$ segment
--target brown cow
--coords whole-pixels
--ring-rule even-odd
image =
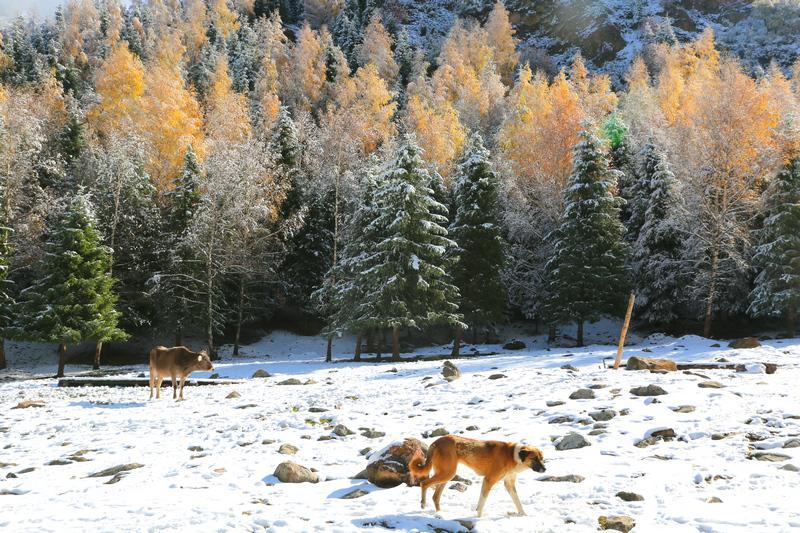
[[[150,399],[153,399],[153,388],[156,387],[156,398],[160,398],[160,388],[163,380],[168,374],[171,378],[173,389],[173,399],[177,399],[177,382],[176,377],[180,376],[180,399],[183,400],[183,389],[187,376],[194,371],[213,371],[213,366],[206,351],[194,352],[183,346],[169,348],[158,346],[151,350],[149,358],[150,370]]]

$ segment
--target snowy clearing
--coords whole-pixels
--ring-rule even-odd
[[[615,355],[614,347],[594,345],[583,349],[544,348],[543,338],[523,338],[530,348],[497,356],[454,361],[464,375],[450,384],[441,379],[441,362],[324,365],[318,361],[324,341],[277,332],[244,351],[263,356],[217,362],[215,370],[221,377],[248,378],[239,385],[186,387],[186,402],[172,402],[167,388],[160,401],[147,401],[147,388],[57,388],[52,378],[0,384],[0,528],[9,531],[143,530],[334,531],[373,530],[511,532],[596,530],[600,515],[630,515],[636,522],[635,531],[785,531],[800,527],[796,501],[800,475],[792,466],[800,463],[800,411],[800,339],[767,341],[760,349],[740,350],[712,346],[716,341],[690,336],[675,339],[656,335],[628,348],[625,353],[698,362],[723,357],[734,363],[773,362],[780,365],[775,375],[714,370],[662,374],[603,369],[602,359]],[[580,475],[583,482],[543,482],[535,471],[521,474],[516,485],[528,517],[508,517],[514,506],[500,483],[492,490],[484,519],[474,519],[481,480],[464,466],[458,474],[472,482],[465,492],[445,490],[442,513],[419,509],[420,488],[403,486],[382,490],[352,477],[366,467],[365,447],[377,450],[406,436],[416,437],[440,427],[471,437],[525,442],[543,449],[549,476]],[[321,483],[283,484],[272,475],[277,465],[287,459],[319,471]],[[557,451],[557,439],[571,432],[582,434],[592,445],[575,450]],[[676,438],[639,448],[634,444],[667,427],[674,430]],[[656,383],[668,393],[657,397],[634,397],[629,389]],[[117,476],[87,477],[110,467],[135,463],[141,465]],[[346,425],[356,434],[322,441],[337,423]],[[593,387],[595,399],[569,400],[571,392]],[[24,399],[45,401],[44,408],[11,409]],[[609,421],[595,422],[589,414],[610,409],[616,413]],[[619,491],[635,492],[645,500],[626,502],[616,496]],[[748,458],[759,451],[777,454],[775,462]],[[277,453],[284,442],[300,448],[295,456]],[[357,499],[340,499],[357,487],[369,493]],[[386,433],[373,440],[361,435],[363,427]],[[292,377],[311,384],[281,386],[276,383]],[[249,380],[257,369],[266,369],[273,377]],[[700,388],[698,384],[713,379],[725,388]],[[498,351],[500,346],[478,346],[483,351]],[[225,399],[235,389],[241,397]],[[569,363],[578,371],[560,368]],[[442,347],[424,353],[443,353]]]

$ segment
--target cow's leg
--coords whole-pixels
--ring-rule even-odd
[[[177,399],[177,386],[178,386],[176,373],[175,375],[174,370],[172,374],[171,372],[171,380],[173,388],[173,399]]]
[[[150,370],[149,383],[150,394],[149,399],[153,399],[154,388],[155,382],[155,376],[153,367],[151,366]]]
[[[156,377],[156,398],[160,400],[160,390],[163,382],[164,376],[162,375],[157,374]]]
[[[181,401],[182,400],[184,399],[183,395],[183,391],[187,376],[186,374],[182,374],[180,380],[180,391],[179,396]]]

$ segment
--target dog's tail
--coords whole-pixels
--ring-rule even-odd
[[[408,464],[409,471],[411,475],[411,484],[413,485],[416,479],[427,477],[433,467],[432,454],[433,449],[432,448],[428,450],[427,458],[421,450],[417,450],[412,456]]]

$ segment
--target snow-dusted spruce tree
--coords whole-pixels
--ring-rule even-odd
[[[115,307],[117,298],[113,290],[114,279],[109,272],[111,264],[111,251],[101,244],[101,239],[89,199],[82,194],[73,198],[50,232],[39,278],[33,286],[22,292],[17,322],[18,336],[35,341],[57,343],[59,355],[58,377],[63,377],[67,345],[87,341],[104,342],[123,339],[128,335],[118,327],[119,314]]]
[[[393,160],[382,177],[375,195],[376,206],[380,213],[370,226],[378,243],[366,263],[365,279],[366,287],[364,301],[371,302],[373,315],[364,318],[364,324],[376,328],[392,329],[392,353],[395,360],[400,358],[399,331],[401,327],[422,327],[440,325],[464,328],[463,317],[458,311],[458,289],[451,283],[443,266],[447,263],[446,252],[456,244],[447,237],[446,218],[440,214],[446,208],[433,199],[433,191],[430,187],[431,178],[421,158],[421,151],[413,135],[405,135],[400,141]]]
[[[648,323],[667,323],[677,318],[679,305],[682,301],[681,279],[682,265],[682,240],[684,235],[678,218],[680,211],[680,201],[677,189],[678,183],[668,164],[664,153],[654,148],[649,153],[639,180],[648,183],[647,188],[650,192],[644,215],[644,221],[633,249],[633,275],[637,298],[637,317]]]
[[[489,151],[484,147],[481,135],[476,131],[471,137],[459,166],[454,188],[455,215],[449,229],[450,237],[458,244],[452,253],[456,260],[451,268],[452,278],[460,293],[460,311],[464,316],[464,320],[473,330],[473,340],[478,328],[487,326],[502,320],[505,303],[505,294],[501,279],[501,273],[504,265],[503,240],[499,223],[499,180],[489,160]],[[459,329],[454,340],[453,355],[458,355],[461,332]]]
[[[609,147],[609,166],[620,172],[617,182],[618,190],[618,196],[626,201],[620,208],[620,218],[626,228],[626,237],[630,243],[635,242],[638,234],[628,230],[631,217],[632,198],[636,188],[638,179],[631,151],[629,129],[623,120],[616,114],[612,114],[603,124],[602,134]]]
[[[197,282],[199,275],[199,265],[195,251],[187,240],[187,233],[201,203],[201,184],[203,170],[191,145],[185,154],[183,168],[173,181],[172,188],[165,194],[163,219],[166,227],[164,233],[166,249],[164,270],[157,278],[156,287],[166,295],[169,304],[165,305],[174,324],[175,332],[175,343],[178,347],[183,344],[183,335],[184,329],[192,319],[199,317],[190,311],[196,302]]]
[[[369,320],[375,313],[373,302],[366,298],[369,278],[366,274],[369,268],[369,259],[376,249],[378,242],[373,223],[380,213],[375,201],[375,193],[378,183],[374,165],[364,168],[359,185],[360,197],[343,230],[343,244],[339,259],[326,275],[325,281],[321,289],[316,292],[314,296],[320,304],[320,313],[328,317],[328,324],[325,330],[326,335],[337,335],[347,331],[355,332],[356,337],[354,360],[360,361],[362,340],[364,333],[370,326]]]
[[[624,228],[619,219],[619,211],[622,200],[614,195],[616,172],[609,168],[599,140],[591,131],[582,131],[580,141],[574,150],[574,168],[564,192],[564,208],[559,227],[548,237],[554,241],[554,255],[546,265],[548,300],[545,305],[545,316],[553,323],[569,321],[577,323],[577,346],[583,346],[583,324],[585,320],[595,320],[602,315],[619,312],[624,304],[629,284],[626,263],[628,252],[624,239]]]
[[[800,158],[794,158],[771,182],[765,194],[765,217],[762,228],[757,233],[757,242],[756,251],[753,261],[758,271],[754,290],[752,291],[749,312],[755,316],[782,316],[786,317],[787,333],[789,337],[794,337],[798,309],[800,305]]]
[[[113,133],[106,137],[104,144],[91,151],[92,174],[88,184],[97,217],[98,228],[104,237],[103,243],[109,247],[112,253],[112,263],[110,271],[117,283],[116,290],[119,296],[118,308],[122,316],[122,327],[128,329],[133,328],[152,327],[156,319],[156,306],[152,295],[144,290],[148,281],[158,269],[157,262],[161,255],[160,228],[160,214],[155,201],[156,190],[144,168],[143,143],[134,136],[121,137]],[[94,367],[99,369],[102,344],[98,343],[95,353]]]

